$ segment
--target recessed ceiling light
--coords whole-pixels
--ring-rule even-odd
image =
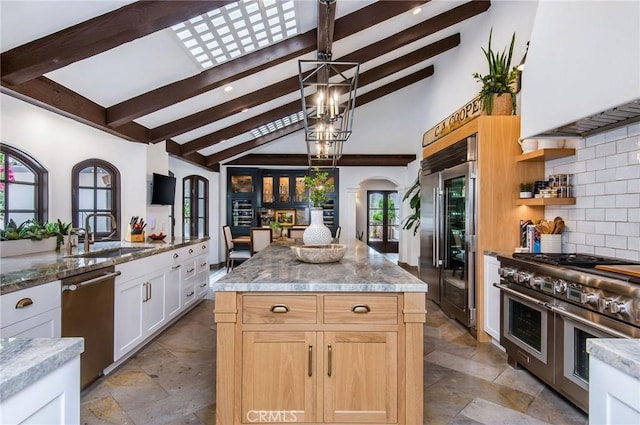
[[[229,92],[233,90],[233,87],[229,85],[230,86],[226,86],[224,89],[225,92]]]
[[[422,10],[422,8],[420,7],[417,8],[413,10],[413,15],[415,15],[419,14]]]
[[[248,111],[249,109],[250,108],[246,108],[242,109],[242,111],[243,113]]]

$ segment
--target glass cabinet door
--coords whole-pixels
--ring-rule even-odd
[[[278,200],[280,202],[290,202],[290,178],[287,176],[282,176],[278,178],[279,187],[278,188],[278,195],[279,193]]]
[[[264,176],[262,179],[262,203],[274,203],[275,200],[274,195],[274,176]]]
[[[450,179],[444,180],[444,218],[445,222],[443,236],[444,242],[444,266],[442,270],[444,285],[443,291],[450,302],[463,310],[466,305],[466,287],[464,283],[467,279],[466,273],[467,267],[467,259],[465,243],[466,224],[465,197],[465,176],[461,176]]]
[[[230,180],[231,182],[231,193],[250,193],[254,191],[253,186],[253,177],[250,175],[233,175]]]
[[[299,203],[305,202],[306,200],[306,189],[304,180],[304,176],[296,176],[295,179],[295,187],[294,202]]]

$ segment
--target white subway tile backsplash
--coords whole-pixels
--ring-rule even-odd
[[[572,140],[570,145],[575,147],[577,155],[546,162],[545,175],[568,173],[573,174],[573,193],[576,200],[575,205],[563,206],[546,206],[545,217],[551,219],[556,216],[562,216],[567,224],[563,241],[563,249],[567,252],[577,252],[616,257],[640,261],[640,122],[632,125],[616,129],[585,138]]]
[[[605,210],[605,221],[610,222],[627,222],[627,208],[609,208]]]
[[[615,196],[615,208],[640,208],[640,194],[621,194]]]
[[[640,237],[640,223],[634,223],[620,222],[616,224],[616,235],[623,236],[636,237]]]
[[[605,237],[605,245],[607,248],[622,249],[627,249],[627,237],[623,236],[607,235]]]
[[[618,181],[610,181],[613,179],[607,179],[605,185],[605,194],[626,194],[628,189],[627,181],[622,180]],[[615,177],[615,172],[612,172],[613,176]]]
[[[595,147],[595,156],[599,158],[599,157],[612,156],[619,152],[617,152],[615,143],[604,143],[606,144],[602,144]]]
[[[585,219],[587,220],[591,220],[595,222],[598,221],[604,221],[605,217],[605,209],[603,208],[592,208],[594,209],[590,209],[585,212]]]
[[[619,153],[636,151],[640,149],[640,136],[634,136],[636,137],[631,137],[617,141],[615,145],[616,147],[616,151]]]
[[[592,159],[586,160],[586,170],[588,171],[592,171],[604,169],[606,168],[606,161],[601,158],[594,158],[596,159]]]
[[[606,163],[606,168],[612,168],[621,167],[629,165],[628,156],[625,152],[621,154],[615,154],[610,156],[604,157],[605,165]]]
[[[590,196],[595,196],[604,195],[606,194],[605,189],[605,184],[603,183],[594,183],[592,184],[586,185],[585,190],[585,195]]]
[[[636,179],[640,178],[640,165],[634,164],[635,165],[624,166],[616,169],[616,180],[627,180]]]
[[[597,222],[595,228],[595,233],[598,234],[611,235],[615,234],[615,222]]]
[[[591,234],[587,234],[585,240],[587,245],[594,246],[592,247],[599,246],[604,246],[605,242],[605,235]]]
[[[615,179],[616,173],[615,169],[611,169],[609,168],[607,169],[599,170],[595,172],[596,176],[596,182],[607,182]]]
[[[602,195],[604,196],[600,196],[596,197],[594,205],[597,208],[603,208],[610,207],[615,205],[615,195]]]
[[[605,141],[608,142],[615,141],[629,137],[628,136],[627,127],[621,127],[604,133]]]

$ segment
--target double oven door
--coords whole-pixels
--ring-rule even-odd
[[[501,327],[500,342],[507,352],[509,364],[514,367],[524,367],[564,396],[588,414],[589,368],[589,356],[586,350],[587,338],[640,338],[640,330],[602,315],[532,290],[502,281],[498,286],[501,291]]]

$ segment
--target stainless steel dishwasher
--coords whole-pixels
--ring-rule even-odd
[[[72,276],[62,280],[62,320],[61,333],[63,337],[84,337],[84,351],[81,355],[81,388],[84,388],[101,376],[105,368],[113,362],[114,324],[114,291],[115,277],[121,273],[117,271],[112,266]]]

